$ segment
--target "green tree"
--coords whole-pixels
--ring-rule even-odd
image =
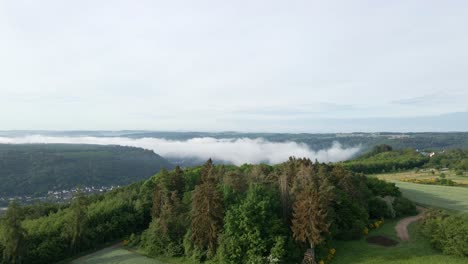
[[[85,236],[87,229],[88,220],[87,211],[87,198],[81,190],[77,190],[79,191],[74,195],[73,200],[70,207],[70,215],[69,222],[67,226],[67,233],[70,239],[70,247],[73,253],[79,252],[83,245]]]
[[[247,192],[247,197],[239,204],[230,209],[226,214],[225,220],[224,231],[222,238],[221,253],[221,263],[265,263],[269,256],[275,262],[281,262],[284,255],[285,247],[285,242],[284,235],[287,234],[279,214],[280,204],[277,194],[265,187],[257,185],[251,185]]]
[[[3,222],[3,233],[2,240],[4,247],[4,259],[13,264],[22,263],[25,252],[25,241],[26,233],[21,224],[21,223],[24,218],[24,216],[21,208],[16,201],[12,201],[9,206],[5,218]]]
[[[195,188],[192,199],[191,226],[192,238],[193,243],[202,251],[207,251],[207,256],[209,257],[214,255],[217,246],[218,236],[222,230],[224,214],[223,199],[221,192],[217,188],[216,182],[211,178],[207,178],[207,180]]]
[[[142,235],[143,247],[147,250],[149,254],[156,256],[160,255],[171,256],[179,256],[183,254],[183,238],[187,228],[186,220],[187,216],[187,211],[186,206],[182,203],[185,187],[184,171],[178,165],[171,173],[163,169],[157,176],[153,190],[152,219],[150,226]]]
[[[295,158],[290,157],[288,162],[284,163],[280,174],[278,177],[278,183],[280,194],[281,205],[282,211],[282,218],[285,225],[290,223],[292,207],[291,186],[292,182],[293,182],[297,172],[296,165],[297,162]]]
[[[160,213],[156,218],[155,216],[150,224],[149,229],[144,232],[142,236],[143,244],[149,254],[157,256],[159,255],[172,256],[179,256],[183,254],[183,238],[187,228],[185,218],[186,220],[186,211],[185,207],[181,202],[177,190],[162,196]]]

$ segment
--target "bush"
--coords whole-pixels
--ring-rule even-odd
[[[417,211],[416,207],[414,203],[408,199],[403,197],[397,197],[393,202],[393,207],[395,211],[397,217],[400,217],[410,215],[416,215]]]
[[[389,208],[388,207],[386,202],[380,198],[377,197],[370,200],[369,201],[369,216],[371,219],[375,219],[386,218],[391,217]]]
[[[132,247],[137,246],[140,242],[140,236],[138,235],[134,235],[136,234],[132,233],[129,238],[128,241],[128,246]]]
[[[392,196],[397,197],[401,196],[401,193],[398,187],[396,187],[395,183],[390,183],[379,179],[374,177],[371,177],[367,178],[367,185],[368,187],[375,196],[379,196],[383,197],[388,196]]]
[[[428,213],[421,226],[421,231],[424,236],[429,239],[432,246],[437,249],[448,255],[464,256],[468,256],[468,214],[456,215],[447,215],[442,212],[434,212],[432,211]]]
[[[333,209],[334,217],[333,215],[334,220],[331,226],[331,232],[334,238],[342,240],[346,240],[359,239],[362,235],[362,230],[367,224],[369,216],[366,207],[354,201],[345,193],[341,191],[337,191],[335,196],[336,202]]]

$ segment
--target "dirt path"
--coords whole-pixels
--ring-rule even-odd
[[[408,229],[407,230],[408,225],[416,221],[417,221],[423,217],[424,212],[426,209],[418,206],[417,209],[419,212],[419,214],[415,216],[408,217],[400,220],[395,227],[395,229],[400,240],[405,241],[409,240],[409,236]]]

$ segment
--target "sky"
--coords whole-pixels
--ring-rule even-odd
[[[193,131],[318,132],[387,131],[468,131],[468,1],[309,1],[279,1],[275,0],[237,1],[99,1],[1,0],[0,5],[0,130],[112,130],[131,129]],[[446,118],[451,120],[442,126],[431,125]]]

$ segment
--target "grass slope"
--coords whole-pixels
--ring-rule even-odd
[[[69,263],[71,264],[165,264],[161,262],[127,250],[119,247],[111,247],[98,251],[94,253],[80,258]]]
[[[417,203],[434,207],[456,211],[468,212],[468,188],[464,187],[443,186],[433,185],[428,185],[412,183],[400,182],[397,181],[396,184],[400,189],[403,195],[409,199]]]
[[[336,241],[335,246],[337,253],[335,259],[330,263],[335,264],[351,264],[355,263],[366,264],[437,264],[441,263],[450,264],[459,264],[468,263],[467,258],[462,258],[444,255],[436,250],[432,249],[428,242],[424,240],[418,232],[418,224],[414,223],[409,226],[410,240],[405,242],[400,242],[396,247],[385,247],[369,244],[363,239],[355,241]],[[371,231],[370,236],[379,235],[383,235],[398,241],[394,228],[396,224],[396,219],[385,223],[380,229]]]

